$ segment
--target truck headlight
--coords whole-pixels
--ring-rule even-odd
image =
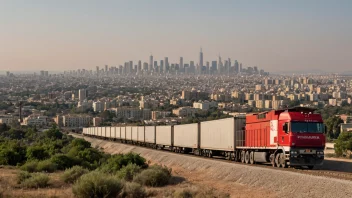
[[[324,155],[324,151],[317,151],[317,155]]]
[[[291,151],[291,154],[294,155],[298,154],[297,151]]]

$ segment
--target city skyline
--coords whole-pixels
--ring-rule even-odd
[[[128,60],[147,59],[151,53],[158,59],[169,56],[171,62],[178,62],[181,56],[186,60],[199,60],[197,49],[202,46],[204,55],[204,61],[210,61],[220,53],[224,57],[240,60],[248,66],[258,65],[267,71],[274,72],[284,71],[288,68],[296,70],[322,70],[328,72],[344,72],[351,67],[349,57],[352,50],[352,28],[350,24],[352,15],[349,11],[352,7],[352,1],[339,1],[339,3],[328,1],[298,1],[292,2],[270,1],[263,2],[259,1],[225,1],[221,3],[210,1],[187,1],[167,2],[154,0],[146,2],[142,1],[108,1],[103,4],[98,1],[70,1],[50,2],[38,0],[34,3],[18,1],[2,1],[0,8],[1,27],[0,38],[0,71],[46,70],[53,71],[84,68],[93,68],[100,64],[116,65]]]

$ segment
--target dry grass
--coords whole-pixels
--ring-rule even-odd
[[[69,198],[74,197],[71,190],[71,186],[64,183],[60,178],[61,172],[49,174],[50,179],[49,186],[50,187],[38,189],[27,189],[21,188],[19,184],[17,184],[17,174],[20,170],[4,167],[0,169],[0,198],[5,197],[31,197],[35,198],[42,197],[58,197]]]

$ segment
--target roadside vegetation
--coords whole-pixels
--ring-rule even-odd
[[[158,165],[148,165],[145,159],[137,154],[133,153],[109,155],[111,154],[106,154],[95,148],[92,148],[90,143],[85,140],[74,138],[71,136],[60,132],[60,130],[54,126],[50,129],[44,132],[39,132],[31,128],[13,129],[3,124],[0,128],[0,168],[10,168],[16,171],[15,183],[11,185],[15,189],[26,189],[27,191],[31,189],[49,189],[56,185],[58,179],[61,183],[61,186],[65,186],[71,189],[71,193],[76,197],[147,197],[154,196],[152,188],[158,187],[158,188],[169,185],[172,178],[172,170],[164,166]],[[6,197],[6,190],[4,192],[0,184],[0,190]]]

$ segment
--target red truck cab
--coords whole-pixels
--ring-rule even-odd
[[[284,147],[286,156],[287,164],[291,166],[307,166],[311,168],[315,165],[319,165],[323,163],[324,158],[325,138],[324,132],[325,128],[322,118],[320,114],[315,114],[313,109],[305,108],[301,108],[297,108],[289,109],[279,114],[278,129],[278,137],[277,141],[278,145]]]

